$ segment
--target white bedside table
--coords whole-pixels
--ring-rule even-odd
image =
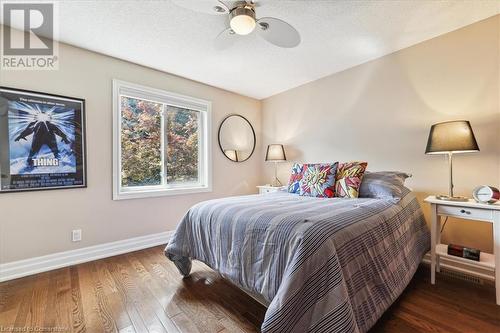
[[[283,187],[284,186],[278,187],[277,187],[269,185],[260,185],[262,186],[257,186],[258,190],[259,190],[259,194],[263,194],[275,192],[280,191]]]
[[[478,203],[471,199],[466,202],[458,202],[439,200],[432,195],[423,200],[431,205],[431,283],[435,285],[435,272],[440,270],[439,263],[440,257],[445,257],[448,261],[465,266],[474,267],[493,272],[495,277],[496,297],[496,303],[500,306],[500,204],[484,204]],[[453,256],[447,254],[447,245],[441,243],[441,216],[446,216],[477,221],[481,221],[488,222],[493,224],[494,254],[481,253],[479,262],[459,257]],[[472,270],[467,273],[474,274]]]

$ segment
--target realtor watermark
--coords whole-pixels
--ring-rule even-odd
[[[1,16],[3,20],[0,62],[0,69],[5,70],[58,70],[58,45],[57,41],[58,37],[58,10],[56,1],[8,1],[0,0]]]

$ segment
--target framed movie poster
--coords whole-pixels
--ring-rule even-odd
[[[55,95],[4,87],[0,87],[0,193],[34,190],[42,190],[86,187],[85,103],[83,99]]]

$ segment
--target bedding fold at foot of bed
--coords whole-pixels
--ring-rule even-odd
[[[192,262],[190,258],[182,256],[176,255],[171,254],[167,252],[164,252],[168,259],[169,259],[173,262],[179,271],[182,276],[187,277],[191,274],[190,273],[192,266]]]

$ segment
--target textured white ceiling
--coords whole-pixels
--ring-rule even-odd
[[[247,36],[242,36],[232,48],[222,51],[214,50],[213,40],[225,27],[225,18],[196,12],[180,7],[169,1],[66,0],[60,2],[60,41],[195,80],[255,98],[261,99],[393,52],[500,13],[500,0],[360,0],[280,1],[258,0],[257,17],[272,16],[285,20],[294,26],[301,34],[302,42],[297,48],[283,49],[270,44],[253,33]]]

